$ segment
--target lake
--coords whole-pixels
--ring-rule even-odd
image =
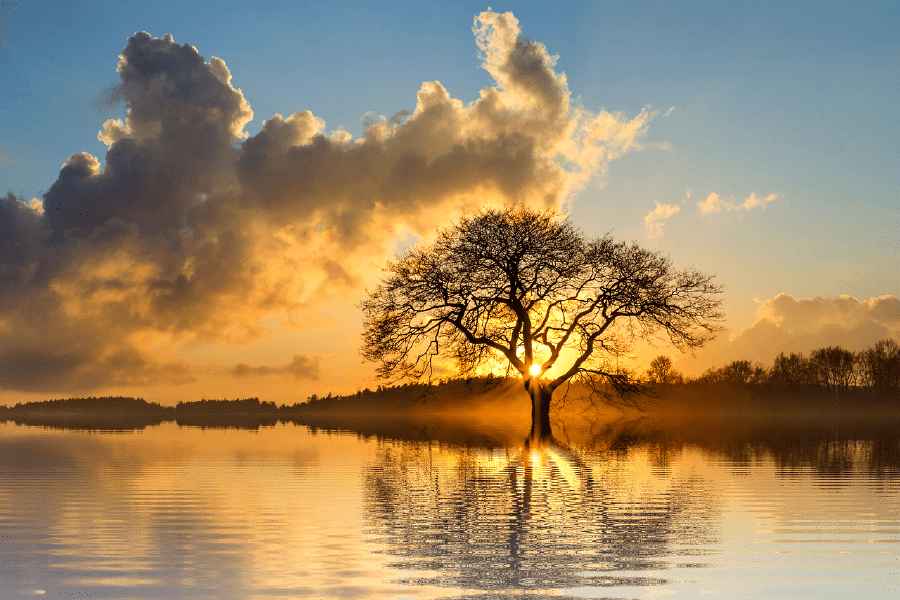
[[[0,599],[38,595],[48,598],[654,598],[658,597],[761,598],[900,598],[900,438],[896,421],[788,422],[761,420],[669,423],[644,419],[597,424],[576,433],[555,430],[557,443],[537,449],[511,443],[456,444],[449,435],[393,437],[318,430],[291,423],[253,429],[188,427],[170,423],[127,431],[87,431],[0,423]]]

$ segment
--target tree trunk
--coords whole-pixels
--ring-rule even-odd
[[[526,389],[528,389],[532,403],[532,423],[531,432],[529,440],[533,445],[538,446],[543,442],[552,439],[552,434],[549,413],[553,390],[532,380],[526,384]]]

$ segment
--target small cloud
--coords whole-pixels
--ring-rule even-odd
[[[777,194],[770,194],[764,198],[758,198],[753,192],[750,195],[742,205],[742,207],[748,210],[756,206],[761,206],[764,208],[769,203],[773,201],[777,198]]]
[[[696,203],[701,214],[707,214],[711,212],[732,211],[744,209],[749,210],[755,207],[760,206],[764,208],[769,203],[775,200],[779,195],[774,193],[764,197],[757,197],[755,193],[751,193],[743,203],[738,204],[733,195],[728,199],[724,199],[715,193],[711,193],[705,201]],[[691,195],[688,191],[688,199]]]
[[[318,380],[321,375],[321,356],[295,355],[290,362],[280,366],[272,367],[263,365],[255,367],[241,362],[229,371],[236,377],[279,375],[291,375],[297,379],[305,379]]]
[[[719,212],[726,208],[730,210],[733,209],[731,204],[724,200],[716,193],[710,193],[705,201],[696,203],[701,214],[707,214],[711,212]]]
[[[674,106],[672,106],[664,113],[663,117],[668,117],[676,110]]]
[[[644,218],[644,222],[648,237],[653,238],[662,234],[665,219],[680,211],[680,206],[667,204],[661,205],[658,201],[654,200],[655,204],[655,208]]]

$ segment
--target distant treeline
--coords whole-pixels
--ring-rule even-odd
[[[421,406],[437,393],[450,396],[461,405],[470,397],[494,388],[505,380],[494,378],[477,378],[444,381],[430,386],[423,384],[406,384],[394,386],[380,386],[375,390],[366,389],[346,396],[318,396],[314,394],[305,401],[279,406],[272,402],[263,402],[256,397],[241,399],[202,399],[198,401],[180,402],[174,407],[150,403],[141,398],[123,397],[97,397],[58,399],[18,403],[12,407],[0,406],[0,421],[10,420],[24,424],[40,424],[52,426],[67,426],[77,422],[77,427],[86,429],[131,428],[172,421],[179,424],[218,427],[226,426],[255,428],[261,425],[272,425],[280,421],[296,421],[304,415],[327,412],[391,413],[395,414],[408,411],[411,406]]]
[[[11,407],[0,406],[0,418],[5,415],[9,417],[20,416],[57,416],[69,414],[100,416],[109,416],[156,415],[164,417],[175,417],[175,407],[163,407],[158,403],[151,403],[141,398],[114,396],[106,397],[82,397],[18,403]]]
[[[262,402],[256,397],[232,400],[223,399],[219,400],[207,399],[190,402],[179,402],[174,408],[176,416],[190,415],[219,414],[223,413],[234,414],[253,414],[268,413],[277,414],[280,409],[274,402]]]
[[[505,378],[489,377],[474,377],[472,378],[451,378],[432,383],[406,383],[395,385],[380,385],[374,390],[367,388],[348,395],[334,395],[330,393],[323,397],[313,394],[305,402],[284,408],[290,411],[315,411],[352,405],[378,409],[380,400],[387,398],[393,401],[388,404],[406,401],[425,400],[438,395],[445,396],[451,390],[462,394],[481,393],[504,382]]]
[[[227,400],[202,400],[194,402],[180,402],[175,406],[162,406],[156,402],[151,403],[141,398],[114,396],[59,399],[18,403],[12,407],[0,406],[0,421],[12,420],[18,423],[66,427],[73,426],[86,429],[129,429],[171,421],[181,424],[201,424],[212,425],[227,424],[247,418],[258,424],[260,415],[273,415],[272,424],[279,419],[281,409],[272,402],[260,402],[258,398]]]
[[[418,413],[465,412],[481,406],[501,410],[519,407],[521,381],[494,377],[477,377],[465,379],[450,379],[432,384],[410,383],[398,385],[384,385],[343,396],[311,396],[304,402],[279,406],[272,402],[262,402],[256,397],[231,400],[204,399],[165,406],[139,398],[115,396],[74,398],[18,403],[12,407],[0,406],[0,421],[12,420],[18,423],[68,426],[74,421],[83,421],[84,428],[118,427],[131,428],[171,421],[187,425],[253,427],[284,421],[304,422],[311,417],[320,418],[324,415],[394,415]],[[779,397],[790,396],[815,400],[840,397],[881,398],[875,401],[893,406],[900,397],[900,345],[891,338],[857,353],[835,346],[814,350],[807,356],[801,353],[779,354],[771,367],[746,360],[734,361],[720,368],[712,368],[695,378],[685,377],[674,369],[670,358],[661,355],[652,361],[641,379],[656,390],[667,389],[686,397],[698,395],[692,387],[755,390],[771,395],[768,391],[777,391]],[[721,397],[737,400],[738,396],[726,394]]]
[[[660,356],[653,360],[645,375],[645,380],[652,384],[723,384],[733,386],[767,386],[781,389],[826,392],[831,395],[838,395],[849,392],[870,392],[880,396],[900,396],[900,345],[891,338],[878,342],[868,349],[854,353],[838,346],[813,350],[807,357],[803,353],[779,354],[771,367],[745,360],[734,361],[720,368],[711,368],[696,378],[687,378],[673,369],[671,358]]]

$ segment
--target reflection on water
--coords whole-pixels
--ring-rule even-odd
[[[656,423],[645,420],[600,424],[579,432],[558,430],[556,442],[537,450],[516,443],[501,447],[456,446],[453,433],[434,431],[434,439],[352,435],[318,432],[290,423],[252,430],[183,428],[171,423],[129,432],[87,432],[0,424],[0,597],[207,598],[532,598],[547,597],[644,598],[675,593],[728,598],[895,597],[900,589],[900,446],[896,423],[773,423],[763,420],[708,423]]]
[[[696,566],[717,542],[716,499],[700,476],[664,476],[635,472],[635,463],[608,455],[564,450],[556,446],[489,452],[442,448],[427,444],[383,445],[366,474],[366,490],[372,520],[390,554],[403,558],[393,566],[412,571],[433,573],[407,578],[403,583],[483,590],[550,590],[579,587],[644,586],[664,584],[667,580],[651,573],[673,566]]]

